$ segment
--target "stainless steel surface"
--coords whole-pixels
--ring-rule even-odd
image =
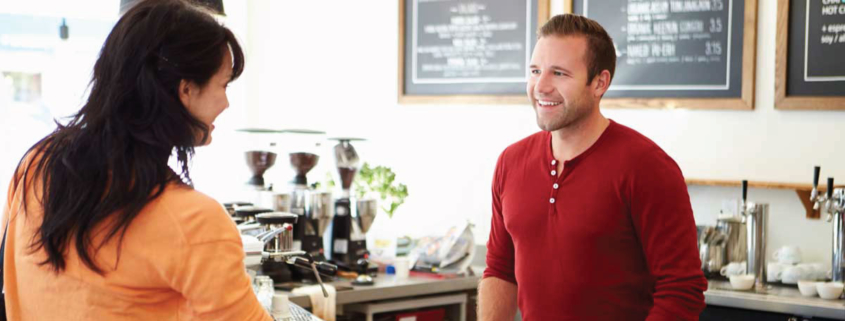
[[[714,273],[719,273],[721,269],[725,263],[725,248],[722,246],[714,243],[708,246],[708,257],[707,268],[709,272]]]
[[[728,237],[725,242],[726,256],[726,263],[737,262],[741,262],[747,260],[747,231],[745,226],[742,222],[741,218],[734,216],[729,216],[725,217],[720,217],[717,222],[716,229]]]
[[[376,315],[388,312],[393,312],[413,310],[418,310],[435,307],[445,308],[445,312],[444,320],[461,321],[466,321],[467,316],[466,309],[468,298],[467,293],[456,293],[425,297],[406,298],[376,302],[370,302],[358,304],[352,304],[344,306],[344,312],[357,312],[362,319],[356,318],[355,320],[365,321],[384,320],[384,318],[375,318]],[[409,321],[416,320],[416,317],[401,317],[399,320]]]
[[[336,303],[339,305],[416,296],[463,291],[476,289],[481,278],[481,275],[449,279],[439,279],[411,276],[406,279],[399,279],[393,275],[379,274],[374,280],[376,284],[365,286],[353,286],[353,290],[337,291]],[[286,291],[277,290],[277,293],[287,294],[291,301],[303,307],[310,307],[310,298],[305,295],[296,295]],[[335,281],[327,284],[351,286],[350,281]],[[475,269],[480,275],[481,270]]]
[[[261,242],[265,243],[264,251],[271,253],[283,253],[293,251],[293,232],[290,224],[285,224],[286,226],[270,230],[258,235],[257,237]]]
[[[724,281],[710,281],[708,290],[704,292],[705,302],[709,305],[731,307],[761,311],[801,315],[809,317],[819,317],[837,319],[841,319],[845,312],[845,300],[824,300],[820,298],[809,298],[801,296],[797,289],[776,287],[767,290],[765,294],[757,293],[750,291],[738,291],[732,290],[730,284]],[[404,280],[398,279],[391,275],[379,274],[375,279],[375,286],[354,286],[352,290],[337,292],[337,305],[343,305],[353,303],[368,302],[416,296],[438,294],[471,290],[477,288],[483,268],[473,267],[479,275],[450,279],[435,279],[412,276]],[[289,295],[290,301],[304,307],[310,307],[310,298],[305,295],[294,295],[289,292],[277,290],[277,293]],[[339,281],[328,284],[341,285],[350,285],[349,281]]]
[[[815,317],[837,319],[842,319],[845,314],[845,300],[826,300],[816,297],[803,297],[796,288],[788,287],[776,287],[768,286],[763,294],[752,291],[743,291],[733,290],[729,282],[723,281],[710,281],[708,289],[704,294],[706,304],[711,305],[779,313],[800,315],[807,317]]]
[[[728,263],[727,260],[725,244],[728,236],[712,227],[706,227],[702,232],[699,247],[699,252],[702,270],[709,273],[719,273],[722,267]]]
[[[814,172],[813,188],[810,199],[816,210],[823,204],[823,212],[827,212],[827,222],[832,222],[832,232],[831,277],[834,282],[845,282],[845,216],[845,189],[840,188],[834,189],[834,178],[828,176],[826,194],[821,194],[817,191],[820,167],[816,165]]]
[[[285,193],[275,193],[273,196],[273,210],[279,212],[291,212],[291,194]]]
[[[709,245],[703,242],[701,244],[700,242],[699,253],[701,265],[701,269],[704,271],[709,272],[709,255],[710,251],[709,249]]]
[[[295,214],[282,212],[274,212],[256,215],[256,218],[266,232],[262,233],[257,236],[259,240],[265,243],[264,250],[271,253],[288,252],[293,250],[293,224],[295,224],[298,218]]]
[[[766,236],[768,216],[768,204],[759,204],[751,202],[743,204],[743,211],[747,232],[747,256],[746,273],[755,275],[755,289],[763,291],[766,280],[766,260],[765,256],[766,250]]]
[[[307,186],[301,185],[297,185],[293,190],[290,195],[290,212],[297,215],[300,215],[300,219],[303,219],[309,206],[310,196],[309,190]]]
[[[834,190],[832,199],[828,201],[830,204],[833,234],[832,255],[832,280],[835,282],[841,282],[845,281],[845,189],[840,188]]]
[[[310,201],[310,207],[308,212],[308,219],[317,222],[317,235],[323,235],[328,226],[332,222],[334,215],[334,206],[331,192],[315,192],[311,194]]]
[[[373,222],[377,214],[377,201],[374,199],[366,199],[362,200],[358,200],[356,204],[357,206],[357,218],[356,218],[362,233],[367,233]]]
[[[264,227],[256,222],[243,222],[245,223],[237,224],[237,228],[240,233],[244,235],[256,236],[264,232]]]

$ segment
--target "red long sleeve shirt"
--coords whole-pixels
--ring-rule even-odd
[[[708,287],[700,267],[696,241],[696,230],[686,185],[678,165],[651,140],[629,128],[612,121],[596,142],[579,156],[564,162],[563,172],[558,175],[551,174],[556,167],[551,148],[551,134],[545,131],[534,134],[508,147],[499,157],[493,183],[493,212],[484,277],[494,277],[514,283],[518,288],[518,305],[525,321],[566,320],[696,320],[705,306],[703,292]]]

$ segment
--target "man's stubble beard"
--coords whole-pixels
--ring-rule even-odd
[[[566,100],[563,105],[563,110],[559,113],[545,119],[541,119],[540,115],[537,111],[537,105],[534,106],[538,126],[543,130],[552,132],[557,130],[576,127],[588,117],[592,112],[591,107],[594,103],[587,97],[583,96],[574,101]]]

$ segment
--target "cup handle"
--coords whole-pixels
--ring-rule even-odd
[[[720,270],[720,275],[725,276],[727,276],[727,272],[728,266],[726,265],[727,266],[723,266]]]
[[[780,261],[780,257],[781,249],[779,249],[774,252],[773,257],[776,261]]]

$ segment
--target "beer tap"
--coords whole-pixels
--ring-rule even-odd
[[[845,216],[845,189],[842,188],[834,189],[834,177],[829,177],[827,181],[827,189],[825,195],[819,195],[818,190],[818,182],[820,167],[816,166],[814,169],[814,177],[813,188],[810,201],[814,203],[814,209],[821,207],[823,211],[827,212],[826,222],[832,222],[832,263],[831,276],[833,282],[841,282],[845,281]]]
[[[747,201],[748,184],[748,180],[742,180],[742,201],[741,210],[742,222],[745,223],[747,231],[746,235],[747,241],[746,243],[747,249],[746,253],[747,257],[746,273],[755,276],[755,290],[759,292],[765,291],[766,273],[766,260],[765,256],[766,250],[766,245],[768,217],[768,204],[756,203]]]
[[[742,180],[742,197],[740,207],[740,211],[741,221],[744,225],[747,221],[747,199],[748,181],[746,180]]]
[[[829,223],[831,220],[831,216],[830,212],[831,206],[831,202],[833,195],[833,187],[834,177],[828,177],[826,195],[820,195],[818,191],[818,185],[820,173],[820,166],[815,166],[814,169],[813,188],[811,192],[810,200],[813,204],[813,210],[819,210],[820,206],[824,207],[822,210],[828,213],[827,220]]]

